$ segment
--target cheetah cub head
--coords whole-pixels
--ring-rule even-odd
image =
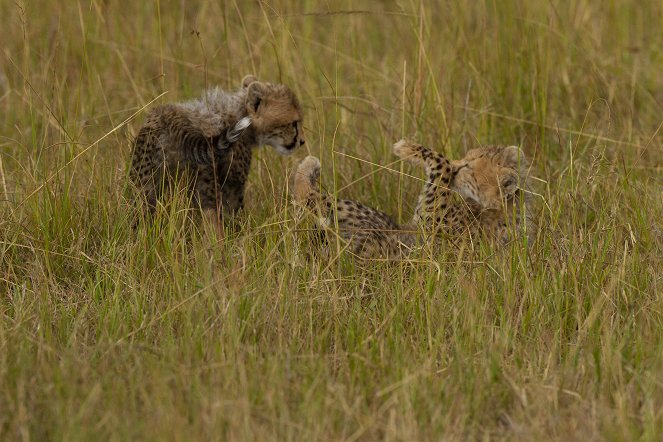
[[[280,153],[286,155],[291,153],[298,147],[305,144],[302,125],[303,113],[297,97],[288,87],[282,84],[275,84],[259,81],[253,76],[249,75],[242,80],[242,87],[246,89],[246,99],[245,103],[247,114],[259,145],[270,145]]]
[[[487,209],[498,210],[516,202],[524,193],[522,189],[526,189],[528,164],[522,151],[519,147],[515,146],[504,147],[500,146],[489,146],[470,150],[462,160],[452,162],[455,174],[452,186],[466,201],[476,205],[483,210]]]

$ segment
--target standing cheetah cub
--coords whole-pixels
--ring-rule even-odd
[[[236,92],[227,92],[217,89],[208,90],[202,98],[186,102],[162,105],[151,111],[135,139],[130,172],[130,178],[145,197],[149,208],[153,210],[166,189],[178,175],[186,177],[195,204],[210,214],[219,223],[223,214],[232,215],[243,207],[245,186],[250,167],[253,148],[265,144],[274,147],[280,154],[288,154],[304,143],[302,127],[303,112],[293,92],[285,85],[260,82],[253,76],[245,76],[240,87]]]
[[[407,161],[424,166],[426,175],[424,187],[419,196],[414,215],[409,223],[401,226],[386,214],[357,202],[348,200],[339,200],[334,203],[333,198],[319,191],[320,162],[316,157],[308,156],[298,167],[295,178],[294,191],[294,203],[301,207],[307,207],[319,216],[319,225],[325,230],[338,226],[338,234],[354,254],[364,258],[384,257],[389,258],[403,257],[409,254],[412,246],[421,243],[421,231],[425,238],[436,238],[443,234],[452,237],[467,234],[475,234],[482,231],[502,242],[509,241],[511,232],[524,225],[526,218],[521,212],[525,202],[522,188],[525,184],[527,167],[522,151],[516,147],[484,147],[471,150],[462,160],[450,162],[444,156],[421,145],[402,139],[393,146],[394,153]]]

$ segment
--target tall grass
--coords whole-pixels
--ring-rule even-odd
[[[432,2],[400,1],[149,2],[136,6],[117,0],[0,3],[0,27],[3,31],[0,70],[0,440],[189,439],[317,440],[554,439],[659,440],[663,431],[663,259],[662,215],[663,13],[661,2],[616,0]],[[530,248],[516,242],[503,250],[480,242],[396,265],[377,263],[361,266],[347,257],[317,258],[289,203],[288,187],[292,169],[307,152],[323,158],[323,179],[333,190],[407,219],[419,190],[418,171],[394,162],[389,146],[403,135],[413,136],[454,158],[477,144],[520,144],[532,162],[536,231]],[[126,174],[131,138],[150,105],[198,96],[205,87],[235,88],[245,73],[291,85],[305,106],[307,147],[292,157],[280,157],[267,148],[256,152],[241,229],[218,232],[189,212],[182,196],[135,230]]]

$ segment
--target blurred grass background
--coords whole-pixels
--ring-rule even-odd
[[[662,227],[663,5],[657,1],[616,0],[431,2],[415,1],[152,1],[134,5],[117,0],[8,2],[0,2],[0,125],[0,440],[166,439],[289,440],[490,440],[659,440],[663,429]],[[478,144],[520,144],[533,163],[536,238],[528,250],[520,243],[503,250],[482,243],[400,264],[359,266],[346,256],[326,261],[309,257],[308,237],[294,220],[287,190],[293,167],[308,152],[323,158],[323,181],[330,189],[408,219],[421,184],[406,175],[422,173],[392,161],[391,144],[406,134],[456,158]],[[200,96],[205,87],[235,88],[245,73],[292,86],[305,106],[306,149],[285,158],[266,148],[256,152],[241,232],[222,238],[187,215],[185,202],[176,203],[134,232],[126,176],[131,139],[150,105]]]

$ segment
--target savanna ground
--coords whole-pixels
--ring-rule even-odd
[[[660,440],[663,428],[663,252],[661,171],[663,156],[663,5],[657,1],[618,0],[430,2],[404,1],[154,1],[14,1],[0,2],[0,128],[0,440],[207,440],[435,440],[498,439],[521,440]],[[293,168],[308,151],[323,158],[323,180],[331,191],[369,203],[406,220],[412,211],[422,172],[394,161],[390,145],[407,134],[455,158],[478,143],[521,144],[532,163],[536,231],[529,247],[520,240],[502,250],[481,241],[398,264],[371,263],[361,266],[345,254],[325,260],[310,256],[305,223],[297,223],[287,193]],[[308,147],[287,158],[265,148],[256,152],[241,229],[220,234],[190,215],[182,198],[161,210],[154,221],[132,229],[133,213],[126,173],[131,139],[149,106],[198,96],[207,85],[234,89],[245,73],[291,85],[305,106]]]

